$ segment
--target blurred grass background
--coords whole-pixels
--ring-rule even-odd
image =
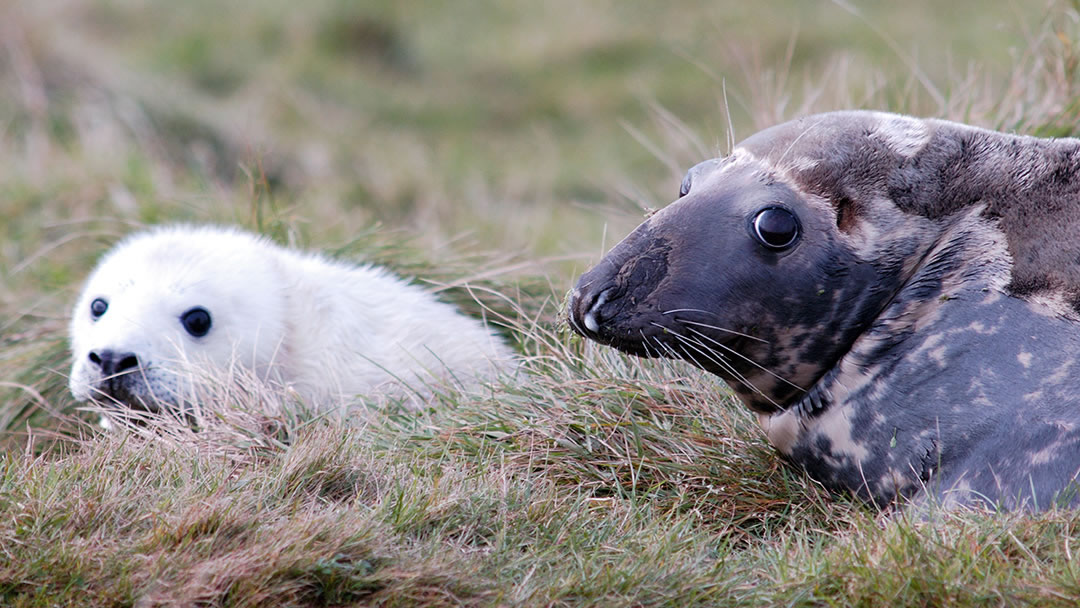
[[[633,224],[640,209],[669,201],[686,167],[760,128],[810,110],[850,107],[896,108],[919,114],[1020,122],[986,109],[993,101],[964,90],[1001,96],[1023,55],[1069,24],[1061,4],[976,2],[849,5],[845,2],[731,2],[449,3],[316,0],[298,8],[290,2],[147,2],[68,0],[6,3],[0,18],[4,25],[3,164],[0,175],[5,222],[4,291],[19,291],[22,284],[69,288],[87,266],[65,270],[55,259],[81,259],[68,248],[25,264],[43,243],[78,230],[121,230],[115,222],[154,222],[172,219],[250,221],[252,201],[273,202],[278,217],[294,223],[306,242],[339,243],[376,222],[419,234],[432,250],[464,235],[481,247],[544,256],[600,252],[605,224],[614,238]]]
[[[186,506],[235,499],[255,530],[263,508],[294,510],[292,489],[277,504],[243,485],[207,497],[198,478],[171,494],[178,477],[148,479],[142,462],[191,462],[212,477],[258,485],[310,455],[311,474],[403,479],[419,492],[392,503],[392,481],[380,481],[370,513],[348,503],[357,526],[404,528],[409,535],[380,537],[377,553],[398,570],[382,575],[382,561],[363,562],[363,576],[396,578],[486,602],[565,603],[711,603],[731,590],[749,604],[777,598],[790,605],[951,604],[1068,603],[1080,586],[1069,546],[1076,518],[960,522],[940,532],[896,524],[878,539],[881,521],[842,500],[834,502],[776,460],[741,407],[727,403],[711,379],[676,365],[637,362],[569,340],[552,329],[559,301],[576,276],[641,220],[643,212],[674,199],[684,170],[762,128],[808,112],[847,108],[892,110],[1041,135],[1069,135],[1078,131],[1078,8],[1075,2],[797,2],[615,1],[576,2],[264,1],[8,0],[0,4],[0,429],[0,520],[0,600],[76,604],[84,587],[122,604],[147,591],[130,546],[154,547],[157,572],[180,585],[191,572],[169,562],[212,563],[152,527],[50,520],[52,511],[76,512],[110,501],[109,469],[124,470],[131,501],[184,529],[205,529]],[[283,449],[270,468],[216,469],[205,452],[173,454],[165,447],[92,446],[72,459],[37,460],[19,455],[73,407],[66,390],[66,319],[83,278],[114,240],[142,225],[168,221],[237,223],[290,243],[350,259],[370,259],[445,289],[441,295],[476,313],[475,297],[519,316],[518,346],[535,360],[533,379],[489,401],[462,404],[421,423],[390,418],[385,429],[346,441],[363,459]],[[286,564],[272,575],[336,590],[324,577],[358,571],[330,531],[337,515],[317,512],[332,523],[298,535],[323,540],[308,569]],[[63,553],[89,530],[113,542],[103,570]],[[536,554],[513,546],[539,526],[547,535]],[[508,597],[481,592],[492,581],[518,585]],[[102,487],[93,501],[75,491],[86,477]],[[35,579],[57,596],[21,595]],[[510,548],[487,559],[489,535]],[[461,488],[439,482],[444,465]],[[71,568],[85,576],[74,584],[60,574]]]
[[[671,201],[685,168],[763,127],[809,111],[864,107],[955,118],[1003,128],[1070,130],[1066,101],[1074,86],[1074,12],[1063,2],[916,2],[904,4],[829,2],[560,2],[530,3],[313,0],[301,8],[284,0],[157,2],[116,0],[10,0],[0,5],[0,240],[0,336],[16,332],[21,318],[60,318],[102,246],[139,224],[172,220],[241,222],[300,244],[336,249],[373,230],[402,235],[427,261],[466,251],[502,252],[530,259],[572,259],[545,269],[560,286],[637,223],[643,210]]]

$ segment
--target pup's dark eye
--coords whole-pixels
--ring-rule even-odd
[[[108,308],[108,304],[103,298],[96,298],[91,302],[90,307],[91,315],[95,320],[104,315]]]
[[[180,320],[187,332],[194,337],[204,337],[210,330],[212,323],[210,315],[208,311],[201,307],[195,307],[181,315]]]
[[[689,193],[691,185],[691,172],[688,172],[682,181],[680,186],[679,193],[679,199],[685,196]]]
[[[786,209],[778,207],[772,207],[761,210],[754,218],[752,224],[752,234],[761,244],[770,249],[779,250],[789,248],[797,241],[799,234],[799,223],[796,217]]]

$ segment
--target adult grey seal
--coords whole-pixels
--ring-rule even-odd
[[[1080,459],[1080,157],[1080,140],[1015,136],[944,121],[869,112],[837,112],[806,117],[762,131],[739,145],[729,156],[693,166],[682,184],[679,199],[647,219],[579,280],[568,303],[571,326],[582,335],[635,355],[681,358],[722,377],[757,416],[773,446],[829,488],[849,490],[883,508],[906,499],[1033,509],[1080,502],[1076,490]]]

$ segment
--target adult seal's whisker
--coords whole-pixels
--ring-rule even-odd
[[[764,343],[768,342],[763,339],[733,330],[701,322],[685,319],[679,319],[678,322],[685,325],[695,325],[745,338]],[[678,309],[667,311],[661,314],[668,315],[675,314],[681,312],[697,312],[704,313],[705,311],[694,309]]]
[[[717,364],[717,368],[730,375],[738,382],[765,399],[772,405],[777,405],[768,393],[758,388],[752,381],[748,379],[721,354],[716,352],[706,345],[699,341],[682,335],[677,332],[670,332],[677,340],[687,348],[689,348],[706,359]],[[675,351],[670,346],[670,350]]]
[[[735,356],[745,360],[756,368],[768,374],[778,380],[787,384],[794,389],[805,392],[806,389],[794,383],[772,370],[756,362],[735,350],[725,345],[718,342],[713,338],[703,333],[692,327],[686,329],[702,338],[701,339],[714,343],[716,347]]]

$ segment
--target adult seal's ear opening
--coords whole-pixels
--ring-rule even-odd
[[[572,327],[582,335],[636,355],[681,358],[722,377],[759,417],[772,443],[826,485],[849,490],[883,506],[903,497],[931,495],[958,503],[988,501],[1010,506],[1049,506],[1080,471],[1080,384],[1070,372],[1080,349],[1080,329],[1075,322],[1080,280],[1080,141],[1013,136],[953,123],[870,112],[845,112],[812,116],[763,131],[738,146],[730,156],[694,166],[680,186],[679,199],[645,221],[578,280],[567,307]]]

